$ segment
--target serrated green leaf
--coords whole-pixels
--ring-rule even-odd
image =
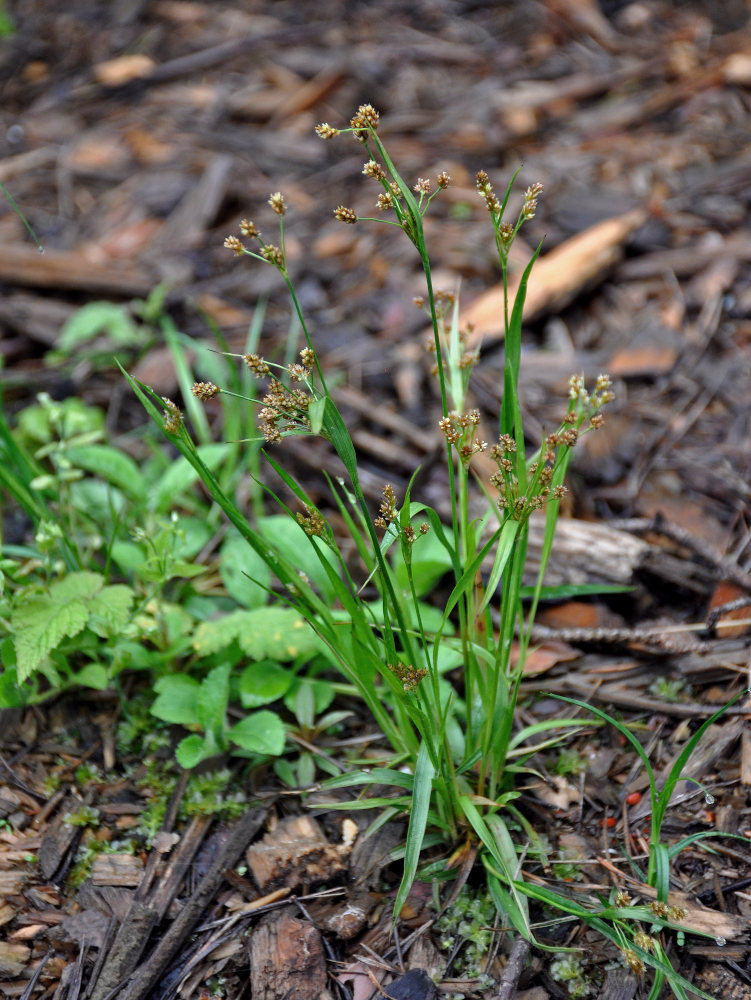
[[[263,660],[249,664],[243,671],[239,680],[239,691],[241,703],[244,708],[254,708],[274,702],[283,696],[289,689],[295,678],[293,673],[271,660]]]
[[[201,683],[197,701],[198,717],[198,722],[207,734],[212,732],[217,738],[223,729],[226,711],[229,698],[229,682],[230,666],[225,663],[212,669]]]
[[[287,661],[302,656],[310,656],[321,650],[321,643],[310,627],[293,609],[278,606],[231,613],[219,619],[201,623],[193,635],[193,647],[200,656],[207,656],[226,648],[234,641],[254,660],[266,659]]]
[[[168,722],[186,725],[194,725],[198,719],[198,704],[200,684],[197,680],[185,674],[170,674],[159,678],[153,686],[158,695],[150,709],[151,714],[158,718]]]
[[[75,636],[86,627],[89,617],[91,600],[101,589],[105,579],[99,574],[84,571],[70,574],[66,577],[53,583],[48,594],[38,594],[27,598],[11,613],[11,629],[15,637],[18,682],[23,683],[40,665],[49,653],[59,645],[63,638]]]
[[[99,635],[105,637],[118,634],[127,623],[134,596],[133,590],[126,585],[118,584],[104,587],[100,592],[93,597],[89,605],[91,616],[89,626]]]
[[[255,753],[273,756],[278,756],[284,751],[285,737],[285,730],[282,721],[275,713],[267,711],[253,713],[230,728],[227,734],[230,739],[245,750]]]
[[[63,578],[52,583],[50,587],[51,599],[62,602],[74,598],[88,601],[100,592],[105,583],[105,578],[100,574],[88,571],[73,572]]]

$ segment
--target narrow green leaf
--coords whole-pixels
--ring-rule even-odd
[[[432,783],[436,772],[430,757],[428,744],[422,741],[418,754],[415,769],[413,794],[406,843],[403,875],[394,904],[394,921],[398,918],[415,878],[426,827],[432,793]]]

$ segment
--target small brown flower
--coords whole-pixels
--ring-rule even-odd
[[[182,413],[176,404],[171,400],[166,397],[161,397],[165,407],[164,422],[164,428],[168,433],[175,434],[179,434],[182,424]]]
[[[362,172],[364,175],[380,181],[386,178],[386,172],[383,167],[374,160],[369,160],[364,166]]]
[[[327,140],[339,135],[340,131],[327,123],[323,123],[316,125],[315,130],[316,134],[323,139]]]
[[[261,248],[261,255],[269,262],[281,269],[284,265],[284,255],[280,248],[272,244],[267,244]]]
[[[623,954],[624,960],[631,970],[631,971],[637,975],[642,975],[645,971],[645,966],[643,961],[639,957],[636,952],[631,949],[624,949]]]
[[[205,401],[212,398],[217,395],[220,391],[219,387],[212,382],[196,382],[192,387],[192,394],[201,401]]]
[[[451,176],[445,171],[443,171],[437,175],[436,181],[437,187],[442,190],[446,188],[451,182]]]
[[[244,219],[240,223],[240,231],[245,237],[252,238],[256,237],[260,234],[252,220]]]
[[[419,178],[413,189],[415,193],[427,195],[430,193],[431,183],[429,178]]]
[[[374,131],[378,128],[379,114],[370,104],[365,104],[360,106],[350,122],[350,126],[355,132],[357,138],[363,141],[367,138],[367,132],[370,128]]]
[[[338,221],[350,224],[355,224],[357,221],[357,215],[351,208],[340,205],[334,211],[334,215]]]
[[[275,192],[270,197],[268,203],[276,214],[280,216],[284,215],[286,211],[286,205],[283,196],[281,192]]]
[[[247,366],[253,374],[259,377],[262,377],[268,374],[270,370],[269,366],[265,360],[255,354],[244,354],[244,360]]]
[[[525,219],[530,219],[534,217],[539,197],[543,190],[543,186],[540,182],[536,182],[525,191],[522,212]]]
[[[394,201],[392,192],[384,192],[379,195],[376,205],[379,211],[384,211],[393,207]]]
[[[239,256],[243,255],[245,253],[246,249],[244,245],[237,236],[230,235],[225,238],[224,243],[224,247]]]

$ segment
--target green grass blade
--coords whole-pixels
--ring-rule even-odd
[[[414,788],[406,844],[403,875],[394,904],[394,919],[398,918],[415,878],[427,823],[432,792],[432,783],[436,772],[430,757],[427,744],[423,741],[418,753],[414,777]]]

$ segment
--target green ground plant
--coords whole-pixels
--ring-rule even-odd
[[[619,890],[585,901],[526,877],[521,865],[546,865],[546,846],[518,806],[518,779],[582,722],[565,718],[514,729],[515,709],[537,605],[557,592],[542,587],[572,449],[581,435],[601,425],[601,408],[613,397],[605,375],[590,390],[574,375],[561,423],[534,448],[525,435],[518,392],[523,306],[536,250],[512,292],[508,254],[517,233],[535,213],[542,186],[529,186],[508,223],[514,177],[500,199],[484,171],[477,174],[477,189],[488,210],[504,288],[505,367],[497,439],[490,447],[478,438],[479,415],[468,403],[468,381],[479,356],[468,348],[455,295],[434,290],[422,216],[451,179],[444,173],[410,187],[397,171],[378,133],[378,113],[364,104],[346,129],[318,126],[323,140],[348,132],[363,146],[368,181],[380,186],[378,220],[367,220],[342,204],[333,212],[343,224],[379,221],[402,229],[422,263],[441,406],[450,517],[417,500],[418,469],[401,499],[385,483],[379,512],[371,511],[361,485],[355,448],[325,378],[289,272],[284,241],[285,201],[279,192],[269,198],[279,226],[279,245],[267,242],[251,220],[225,242],[230,251],[276,268],[289,289],[294,313],[284,363],[277,364],[257,354],[263,310],[259,308],[238,366],[215,329],[223,354],[191,344],[202,381],[195,381],[182,336],[154,297],[147,317],[171,349],[192,434],[179,407],[126,375],[138,398],[180,456],[175,460],[153,444],[141,465],[107,441],[102,414],[74,399],[59,404],[43,396],[11,425],[0,415],[0,487],[29,519],[33,544],[3,547],[0,607],[0,708],[33,702],[71,686],[118,687],[124,671],[142,671],[153,694],[151,718],[190,730],[177,746],[177,761],[188,769],[219,753],[274,762],[281,781],[304,787],[324,773],[327,787],[355,790],[347,809],[383,807],[381,822],[402,811],[410,816],[395,910],[397,915],[417,874],[425,846],[478,853],[501,928],[536,942],[529,900],[601,931],[636,973],[653,968],[650,998],[656,1000],[666,981],[679,999],[691,989],[671,967],[666,950],[670,934],[684,931],[680,910],[667,904],[667,879],[673,857],[697,837],[668,846],[661,829],[671,792],[688,758],[685,752],[661,789],[633,732],[622,729],[647,766],[654,812],[645,882],[658,893],[653,905],[634,904]],[[318,434],[331,443],[345,474],[331,484],[331,503],[351,536],[343,547],[325,516],[267,446],[293,434]],[[346,718],[333,699],[342,692],[359,697],[391,747],[383,765],[336,761],[315,749],[316,736]],[[544,539],[538,581],[530,591],[522,587],[530,515],[544,511]],[[97,305],[70,334],[88,343],[102,317],[122,321]],[[202,401],[220,399],[224,443],[215,443]],[[473,477],[472,457],[487,449],[497,468],[487,483]],[[247,518],[233,499],[249,473],[255,485]],[[475,484],[487,498],[486,515],[475,519],[469,497]],[[442,577],[449,578],[448,598],[437,608],[432,594]],[[419,872],[446,879],[446,855]],[[201,585],[213,568],[221,579],[222,594]],[[202,558],[224,531],[215,562]],[[268,485],[268,469],[283,483],[286,495]],[[306,343],[297,361],[292,346],[300,331]],[[250,714],[229,724],[231,704]],[[621,725],[597,709],[598,723]],[[706,726],[686,745],[690,754]],[[344,556],[353,544],[360,563]],[[391,795],[367,794],[390,785]],[[210,500],[194,489],[200,479]]]
[[[523,879],[515,831],[535,844],[535,832],[515,804],[517,779],[535,753],[556,743],[563,729],[581,724],[571,720],[552,720],[513,731],[514,714],[534,617],[541,595],[571,451],[581,434],[601,426],[601,408],[613,398],[608,378],[601,375],[589,392],[580,376],[571,379],[568,405],[559,425],[530,455],[518,396],[522,316],[528,278],[540,248],[533,254],[512,295],[508,269],[509,249],[522,226],[534,215],[542,185],[528,187],[513,221],[505,222],[515,177],[499,199],[484,171],[477,174],[477,190],[488,208],[504,287],[505,369],[497,442],[488,449],[498,469],[487,483],[479,483],[489,502],[485,517],[470,516],[471,459],[488,444],[478,439],[479,413],[468,407],[468,381],[478,354],[468,350],[455,296],[434,290],[422,216],[451,178],[440,173],[434,187],[422,177],[412,189],[399,174],[378,134],[379,114],[369,105],[362,105],[345,130],[322,124],[315,129],[324,140],[349,132],[361,144],[367,159],[362,173],[381,188],[376,205],[386,215],[378,220],[400,228],[414,246],[423,268],[427,291],[422,302],[431,322],[444,437],[450,521],[444,525],[436,510],[416,499],[417,471],[401,500],[386,483],[379,512],[373,516],[362,490],[354,445],[326,381],[288,268],[284,230],[287,207],[280,191],[268,199],[279,226],[278,244],[267,241],[254,222],[246,219],[224,245],[232,252],[276,268],[287,286],[305,342],[297,362],[278,365],[250,351],[240,359],[267,386],[245,398],[258,406],[258,427],[267,445],[291,435],[320,435],[332,445],[346,474],[330,484],[332,501],[360,558],[359,568],[346,559],[327,519],[277,457],[265,450],[265,459],[295,500],[290,504],[266,483],[262,488],[290,523],[301,526],[308,548],[291,554],[244,516],[201,458],[178,406],[126,375],[147,411],[195,470],[245,543],[248,566],[266,565],[278,598],[297,612],[327,649],[331,660],[365,704],[393,750],[387,766],[352,769],[325,782],[326,788],[394,786],[393,796],[356,798],[346,808],[383,806],[385,817],[404,810],[410,817],[394,913],[398,914],[416,875],[423,846],[439,835],[448,845],[478,843],[489,889],[504,926],[534,942],[528,899],[534,899],[602,930],[634,970],[655,969],[651,998],[656,999],[666,978],[679,998],[690,988],[671,967],[663,946],[664,932],[680,927],[677,909],[630,905],[616,894],[589,907]],[[525,609],[522,582],[531,513],[546,511],[539,580]],[[196,381],[191,394],[202,402],[227,393],[216,381]],[[439,609],[427,600],[438,578],[451,577],[449,597]],[[367,220],[342,204],[333,213],[345,225]]]

